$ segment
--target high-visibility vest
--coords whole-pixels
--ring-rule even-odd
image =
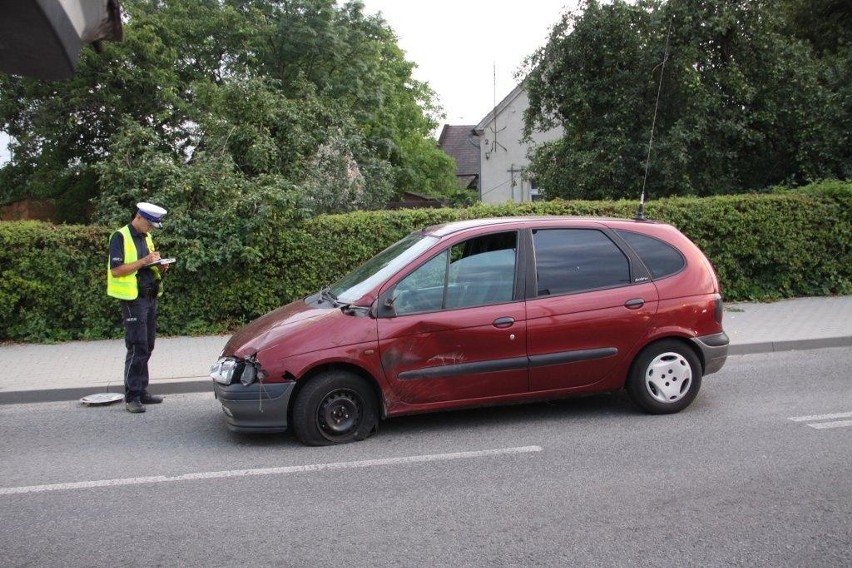
[[[107,295],[123,300],[135,300],[138,296],[138,287],[137,272],[133,272],[125,276],[119,277],[113,276],[108,259],[107,270]],[[124,264],[132,263],[138,260],[138,253],[130,231],[129,226],[126,225],[116,232],[122,234],[124,246]],[[158,266],[151,267],[155,280],[159,285],[158,297],[162,295],[161,275]],[[146,234],[145,238],[149,251],[155,250],[150,234]]]

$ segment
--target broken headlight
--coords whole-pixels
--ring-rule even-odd
[[[221,357],[210,369],[210,375],[213,380],[222,385],[229,385],[238,380],[246,387],[257,380],[263,380],[266,376],[256,359],[254,355],[244,360],[239,360],[233,357]]]
[[[229,357],[221,357],[210,369],[210,377],[216,382],[220,384],[226,385],[230,385],[238,362],[234,359]]]

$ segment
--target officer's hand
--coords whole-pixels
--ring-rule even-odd
[[[144,259],[144,264],[147,265],[152,264],[160,260],[160,253],[157,251],[153,251],[147,255]]]

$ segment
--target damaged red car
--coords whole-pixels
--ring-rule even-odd
[[[624,390],[639,408],[650,413],[675,413],[689,406],[699,392],[703,376],[720,370],[727,358],[729,340],[722,327],[722,303],[719,282],[708,259],[690,240],[669,224],[637,220],[560,217],[475,219],[430,227],[405,237],[322,291],[266,314],[232,335],[210,374],[229,429],[245,432],[292,432],[305,445],[325,445],[361,440],[375,432],[381,419],[407,414]]]

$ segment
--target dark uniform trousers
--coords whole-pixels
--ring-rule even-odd
[[[131,301],[121,300],[121,306],[127,351],[125,362],[124,380],[125,390],[125,401],[138,400],[146,392],[149,381],[148,362],[155,345],[157,314],[157,300],[155,294],[144,294],[141,290],[138,298]]]

